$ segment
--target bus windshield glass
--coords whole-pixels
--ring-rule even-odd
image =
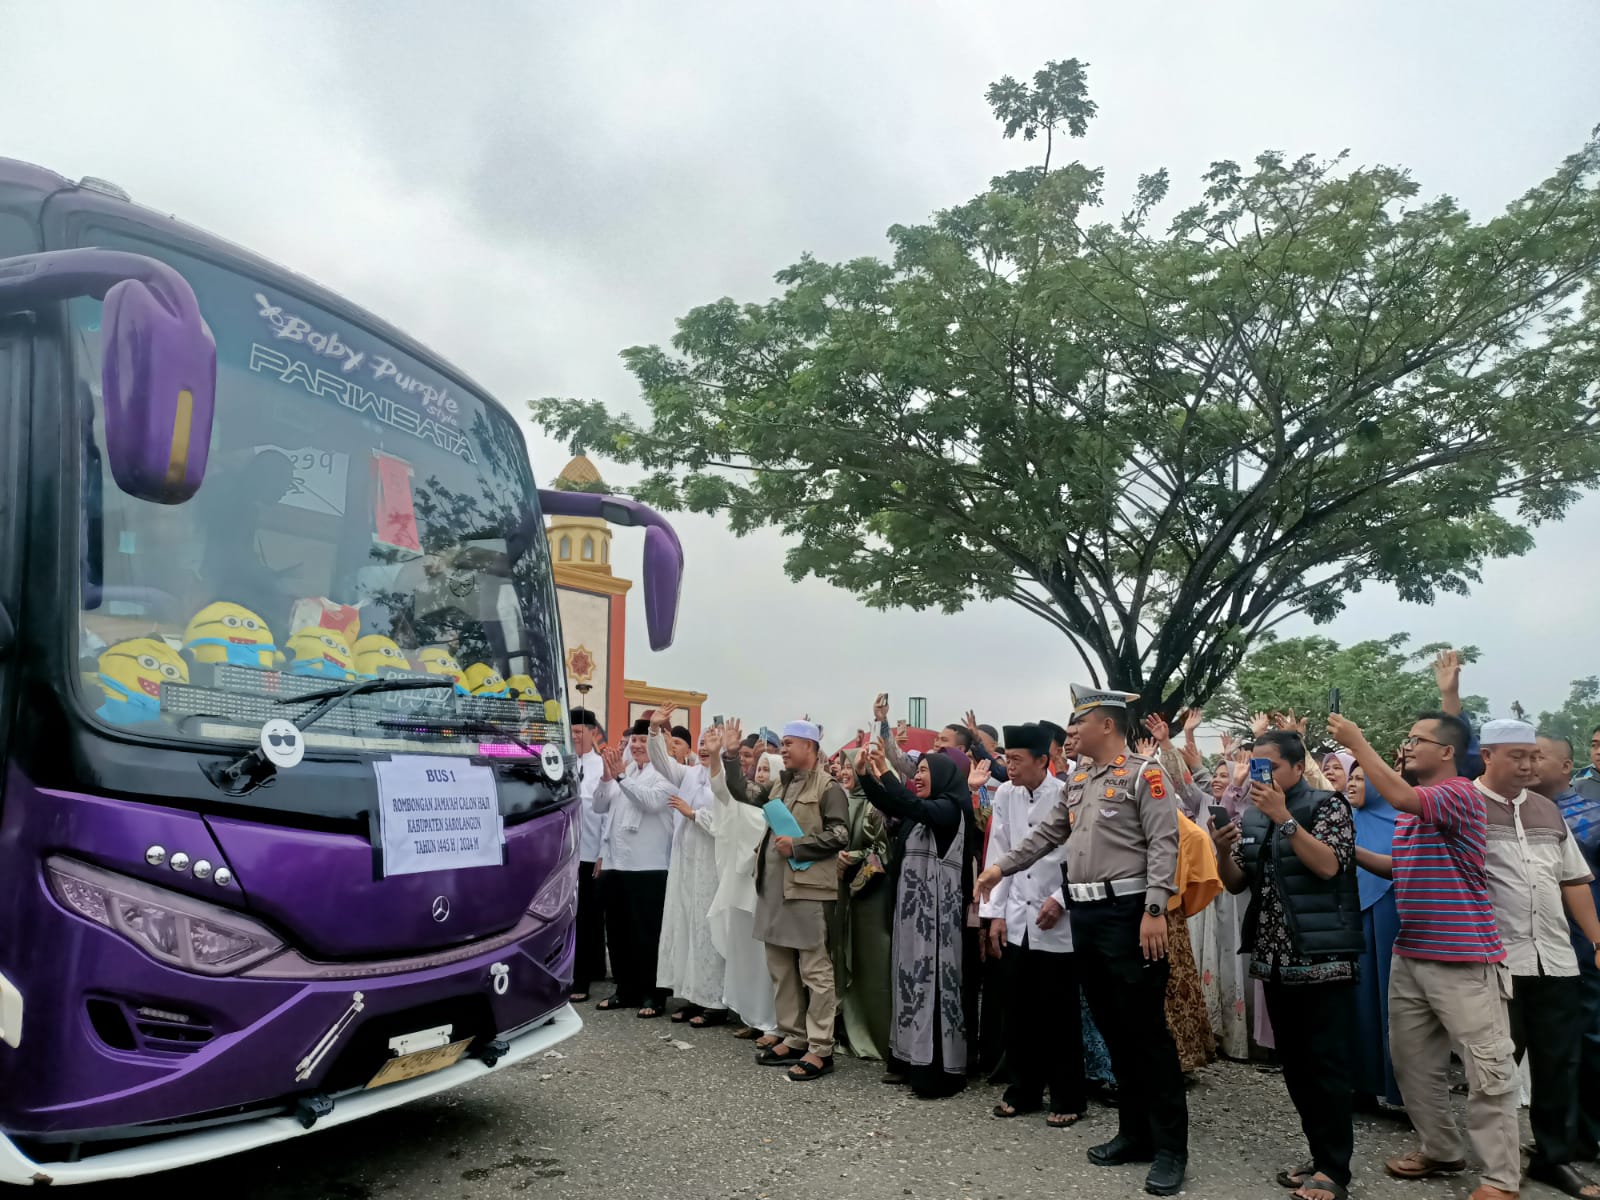
[[[559,638],[546,541],[524,444],[509,415],[356,322],[223,266],[138,239],[95,229],[92,242],[164,259],[190,281],[217,345],[217,398],[208,470],[199,492],[187,503],[163,506],[123,494],[111,474],[104,443],[98,301],[74,301],[70,309],[80,428],[81,579],[78,642],[81,693],[88,709],[106,723],[149,737],[254,742],[265,720],[305,713],[313,702],[297,700],[363,679],[430,677],[441,686],[360,694],[327,713],[305,734],[308,749],[387,750],[406,748],[466,754],[531,742],[568,744],[559,688]]]

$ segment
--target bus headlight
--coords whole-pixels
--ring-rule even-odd
[[[60,856],[46,861],[46,872],[55,898],[72,912],[118,933],[157,960],[180,969],[213,976],[234,974],[281,952],[285,943],[260,924],[230,910]]]

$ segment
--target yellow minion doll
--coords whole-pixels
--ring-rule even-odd
[[[464,673],[453,655],[444,646],[431,646],[420,651],[417,660],[423,671],[430,675],[445,676],[454,680],[457,694],[464,695],[470,694]]]
[[[98,658],[99,674],[94,678],[106,697],[95,715],[112,724],[129,725],[158,720],[160,716],[160,690],[163,683],[187,683],[189,679],[188,667],[180,655],[157,638],[136,638],[117,643],[107,648]]]
[[[369,634],[358,639],[354,646],[356,672],[361,678],[375,679],[385,675],[410,673],[410,663],[395,641],[383,635]]]
[[[233,665],[263,669],[272,669],[279,659],[271,630],[259,615],[237,604],[216,601],[197,612],[188,624],[184,636],[184,648],[197,663]]]
[[[290,657],[290,674],[312,676],[352,682],[356,677],[355,657],[343,634],[337,631],[315,626],[306,626],[298,631],[290,638],[286,648]]]
[[[465,683],[470,693],[474,696],[497,698],[510,698],[506,680],[492,667],[483,663],[474,663],[465,670]]]

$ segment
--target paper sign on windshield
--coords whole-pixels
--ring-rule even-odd
[[[504,836],[494,775],[490,767],[463,763],[460,759],[429,756],[409,756],[374,763],[379,795],[382,865],[384,876],[502,865]]]

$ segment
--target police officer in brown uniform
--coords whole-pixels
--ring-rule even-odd
[[[1176,799],[1157,761],[1128,753],[1133,695],[1072,686],[1074,722],[1083,756],[1093,761],[1068,775],[1061,801],[1019,846],[980,875],[976,886],[981,900],[1001,878],[1023,870],[1066,840],[1065,887],[1080,978],[1094,1019],[1106,1040],[1121,1093],[1118,1136],[1088,1151],[1090,1162],[1104,1166],[1151,1162],[1144,1189],[1152,1195],[1174,1195],[1181,1189],[1187,1160],[1187,1110],[1185,1088],[1176,1048],[1166,1022],[1166,909],[1175,892],[1179,837]]]

